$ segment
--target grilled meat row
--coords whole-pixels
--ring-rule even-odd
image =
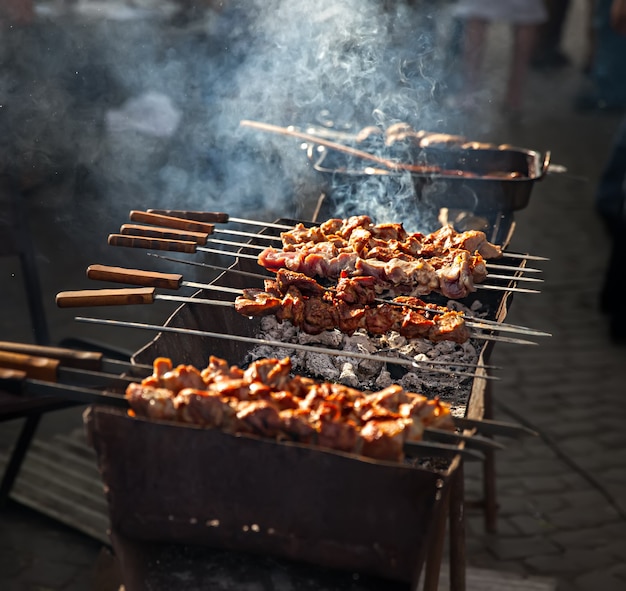
[[[419,394],[407,392],[397,385],[369,394],[341,385],[298,376],[292,377],[290,359],[265,359],[254,362],[245,370],[228,364],[225,360],[211,356],[207,367],[201,370],[189,365],[174,366],[169,358],[157,358],[154,362],[153,375],[127,387],[126,396],[135,415],[152,419],[173,421],[220,429],[232,433],[245,433],[279,440],[287,440],[365,456],[382,460],[399,461],[403,459],[404,442],[421,440],[425,426],[454,431],[454,425],[448,405],[438,400],[431,400]]]

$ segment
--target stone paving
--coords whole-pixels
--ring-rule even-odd
[[[541,263],[545,280],[540,295],[516,295],[507,321],[551,331],[553,337],[540,340],[538,348],[497,345],[491,362],[504,368],[494,389],[496,418],[516,420],[538,431],[539,437],[511,443],[497,455],[497,481],[500,510],[497,535],[485,535],[481,515],[470,512],[468,518],[470,563],[481,566],[557,578],[558,590],[624,589],[626,585],[626,480],[624,473],[626,441],[624,395],[626,391],[626,349],[613,346],[608,338],[606,319],[598,312],[597,299],[606,261],[607,243],[602,227],[593,210],[593,195],[619,116],[582,116],[568,110],[544,112],[542,105],[534,105],[524,130],[510,130],[525,145],[542,145],[552,148],[553,161],[567,166],[572,173],[588,180],[548,177],[535,190],[528,208],[516,216],[517,226],[512,248],[550,257],[550,262]],[[468,467],[467,494],[480,496],[481,479],[474,466]],[[536,74],[530,82],[537,91],[551,84]],[[567,85],[569,73],[560,73],[552,83]]]
[[[485,534],[482,513],[476,509],[467,509],[468,561],[471,566],[556,579],[559,591],[620,590],[626,588],[626,412],[623,398],[626,393],[626,350],[610,344],[605,318],[597,310],[597,295],[608,251],[608,241],[593,210],[593,194],[619,118],[619,114],[577,114],[569,106],[581,78],[582,49],[577,37],[583,3],[577,2],[565,47],[574,58],[574,66],[558,72],[533,72],[529,84],[529,109],[522,125],[513,126],[495,117],[482,132],[489,139],[541,150],[551,149],[553,161],[569,168],[569,175],[551,175],[535,187],[529,207],[516,214],[517,227],[511,248],[549,257],[550,261],[535,264],[544,270],[540,295],[516,295],[507,321],[550,331],[553,337],[538,339],[539,347],[497,345],[491,362],[502,367],[494,392],[496,418],[518,421],[536,430],[540,437],[506,442],[506,449],[497,453],[498,533]],[[0,588],[7,591],[42,590],[82,591],[97,588],[93,575],[101,544],[26,509],[11,504],[0,520]],[[476,463],[466,467],[467,498],[479,498],[482,482]],[[490,53],[492,72],[501,72],[507,54]],[[64,415],[66,423],[77,418]]]

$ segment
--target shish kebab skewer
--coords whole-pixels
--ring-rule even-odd
[[[226,223],[230,222],[266,228],[288,231],[294,230],[294,226],[283,224],[239,218],[233,217],[226,213],[220,212],[212,212],[181,210],[163,209],[152,209],[147,209],[147,213],[172,217],[207,223]],[[504,257],[540,261],[548,261],[549,258],[541,256],[524,253],[520,253],[506,251],[502,252]],[[249,235],[249,237],[281,240],[280,238],[262,234],[254,233],[242,233],[239,235]]]
[[[85,404],[91,403],[117,406],[123,408],[128,408],[128,401],[124,396],[106,391],[67,384],[63,384],[36,379],[29,376],[27,371],[4,368],[0,368],[0,388],[12,394],[39,397],[61,397]],[[477,433],[490,436],[518,437],[528,435],[536,436],[537,433],[515,423],[484,419],[483,420],[452,417],[456,427],[462,429],[475,429]],[[475,436],[465,436],[457,433],[456,435],[461,441],[476,442],[476,447],[488,447],[488,440],[482,438],[477,440]]]
[[[237,304],[231,301],[217,300],[189,297],[175,295],[157,294],[155,287],[140,287],[138,288],[102,289],[90,290],[80,290],[59,292],[56,297],[57,306],[61,308],[121,305],[131,305],[152,304],[156,301],[169,301],[192,304],[219,306],[237,309]],[[525,345],[538,345],[534,341],[490,335],[479,333],[470,333],[469,338],[481,340],[495,341]],[[383,305],[379,305],[372,308],[371,315],[375,320],[377,309],[381,309]],[[243,315],[266,315],[270,314],[246,314],[240,310],[236,310]],[[414,325],[417,330],[419,324],[409,322],[406,327]],[[439,340],[455,340],[442,338]]]
[[[486,374],[481,375],[444,369],[439,367],[429,367],[429,365],[435,365],[439,362],[410,360],[386,356],[307,345],[237,335],[217,333],[208,331],[193,329],[117,320],[78,316],[74,318],[78,322],[130,328],[160,332],[168,332],[187,335],[222,339],[286,349],[290,349],[335,356],[360,359],[410,367],[421,371],[454,375],[462,377],[491,380],[499,380],[498,377]],[[454,366],[455,362],[443,362],[442,364],[449,366]]]
[[[120,234],[132,236],[138,236],[166,240],[178,240],[195,242],[200,250],[209,243],[220,244],[263,250],[268,247],[235,241],[222,240],[218,238],[209,238],[214,232],[214,225],[195,221],[141,211],[132,210],[129,217],[133,221],[138,221],[152,225],[123,224],[120,229]],[[287,233],[283,233],[280,238],[273,237],[284,243],[284,247],[289,250],[307,245],[293,241],[301,240],[304,227],[299,223],[296,227],[298,234],[296,238],[283,238]],[[506,271],[540,273],[540,269],[527,267],[509,266],[498,263],[484,263],[486,267]],[[469,250],[463,246],[442,246],[436,247],[440,256],[452,250]],[[442,234],[443,230],[449,233],[455,231],[446,228],[429,235],[438,237],[448,240],[447,234]],[[419,258],[436,258],[433,254],[432,245],[428,244],[428,255],[413,255]],[[489,252],[498,247],[489,243],[485,239],[483,242]],[[357,218],[367,218],[367,216],[353,216]],[[478,242],[474,239],[475,244],[481,243],[479,237]],[[409,236],[402,228],[403,235]],[[454,233],[458,237],[464,234]],[[315,235],[319,238],[319,233]]]
[[[227,246],[235,246],[241,248],[245,248],[253,250],[265,251],[268,247],[264,246],[219,239],[208,239],[209,243]],[[530,272],[541,272],[541,269],[531,269],[524,267],[506,266],[495,264],[485,263],[486,268],[494,268],[498,270],[521,272],[529,271]],[[493,279],[500,279],[509,280],[514,279],[517,281],[542,282],[545,280],[536,278],[517,277],[505,275],[496,275],[489,273],[488,278]]]
[[[88,279],[113,282],[139,286],[175,290],[185,287],[242,295],[245,290],[232,288],[211,284],[183,281],[183,276],[179,274],[166,273],[101,265],[90,265],[87,269],[87,275]],[[527,329],[521,329],[501,323],[494,323],[484,322],[480,319],[472,319],[459,312],[458,315],[464,318],[466,326],[470,328],[478,328],[488,330],[494,330],[494,324],[499,331],[539,336],[550,336],[549,333]],[[438,314],[442,314],[449,310],[438,307],[415,306],[408,303],[401,303],[377,298],[374,302],[397,305],[404,305],[409,308]],[[268,280],[266,276],[256,275],[260,279]]]
[[[61,398],[83,404],[99,404],[126,409],[130,408],[128,397],[123,395],[75,385],[45,381],[29,377],[26,371],[17,370],[0,367],[0,389],[19,396]],[[444,431],[440,429],[425,427],[424,432],[426,440],[406,442],[404,451],[410,456],[433,456],[449,458],[459,455],[466,460],[485,460],[482,450],[491,450],[500,449],[505,446],[479,435],[467,436],[459,433]],[[502,424],[504,425],[487,425],[486,429],[490,431],[494,429],[503,435],[517,436],[516,425]],[[481,422],[464,423],[465,419],[459,419],[459,428],[475,428],[473,423]],[[458,447],[458,443],[463,443],[466,447]],[[452,419],[456,425],[458,419]]]
[[[506,332],[514,332],[531,336],[552,336],[550,333],[529,328],[524,326],[505,323],[483,318],[476,318],[468,315],[464,315],[466,319],[472,322],[478,322],[488,330],[500,330]],[[172,257],[155,253],[148,252],[147,255],[152,257],[170,261],[172,262],[212,269],[226,273],[232,273],[260,280],[265,280],[269,276],[231,268],[223,267],[207,263]],[[389,302],[389,300],[379,299],[380,303]],[[417,306],[416,309],[421,309]]]
[[[88,351],[68,348],[64,347],[48,346],[9,341],[0,341],[0,351],[16,353],[27,355],[56,359],[64,367],[86,370],[95,372],[116,373],[127,371],[138,371],[142,374],[152,372],[152,366],[105,357],[103,353],[98,351]]]
[[[135,382],[141,378],[124,377],[117,375],[95,371],[64,366],[60,360],[49,357],[45,357],[10,351],[0,351],[0,368],[24,372],[30,377],[56,383],[62,381],[74,383],[78,385],[87,386],[115,388],[124,388],[130,383]]]
[[[238,258],[243,258],[253,260],[258,262],[258,256],[244,253],[226,251],[198,246],[195,242],[180,240],[169,240],[122,234],[110,234],[108,238],[108,244],[112,246],[116,246],[157,250],[164,250],[172,252],[181,252],[189,254],[193,254],[199,251]],[[474,287],[481,290],[490,290],[519,293],[541,293],[537,290],[525,288],[480,284],[475,285]],[[242,243],[241,247],[246,247]]]
[[[346,219],[331,219],[319,226],[307,228],[301,223],[282,233],[279,239],[287,250],[306,246],[310,239],[317,243],[324,242],[336,242],[345,235],[349,241],[353,233],[359,236],[359,230],[374,233],[368,237],[373,240],[378,236],[386,236],[377,242],[386,242],[396,235],[395,242],[403,247],[415,257],[423,258],[440,257],[453,250],[467,250],[470,254],[477,250],[486,259],[495,260],[503,255],[500,247],[489,242],[483,232],[457,232],[450,226],[444,227],[428,235],[410,234],[405,231],[401,224],[374,224],[368,216],[353,216]],[[203,245],[208,241],[216,242],[207,236],[214,233],[214,225],[202,222],[136,210],[131,210],[129,217],[131,221],[139,222],[159,227],[128,225],[122,225],[121,233],[150,236],[157,238],[189,239]],[[488,263],[489,267],[504,270],[520,271],[520,267],[512,267],[494,263]],[[174,229],[186,234],[188,230],[194,230],[192,238],[176,237]],[[523,267],[526,272],[542,272],[538,269]],[[205,233],[204,239],[199,240],[196,232]],[[141,235],[130,228],[143,230]],[[362,233],[357,241],[362,246]],[[236,242],[235,246],[242,246],[240,242]]]

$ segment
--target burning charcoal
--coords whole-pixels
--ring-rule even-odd
[[[352,363],[347,362],[343,364],[341,372],[338,381],[343,384],[352,387],[356,388],[360,385],[360,381],[355,372],[355,369]]]
[[[343,339],[343,334],[338,331],[326,331],[317,335],[311,335],[301,331],[298,335],[298,342],[301,344],[313,344],[331,348],[341,348]]]
[[[307,372],[315,376],[327,376],[328,381],[336,381],[340,374],[339,370],[335,367],[331,358],[327,355],[315,353],[307,353],[305,357],[305,365]]]
[[[383,389],[391,385],[392,385],[393,381],[390,373],[387,369],[383,369],[380,373],[376,379],[374,383],[376,389]]]

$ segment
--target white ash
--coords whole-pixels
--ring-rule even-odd
[[[465,407],[472,385],[472,378],[424,370],[416,370],[409,367],[368,359],[353,358],[344,353],[354,352],[413,360],[424,364],[430,361],[445,362],[441,369],[473,373],[473,367],[454,366],[455,362],[476,365],[480,350],[480,343],[471,340],[462,344],[446,341],[433,343],[425,339],[408,339],[393,331],[387,334],[373,337],[360,330],[349,336],[337,330],[326,331],[318,335],[311,335],[297,329],[289,322],[280,322],[273,316],[266,316],[261,321],[261,331],[256,337],[277,341],[324,347],[340,350],[344,355],[335,355],[266,346],[259,346],[250,350],[246,361],[250,362],[263,357],[290,357],[294,374],[306,375],[321,380],[335,382],[363,390],[380,390],[394,383],[398,384],[408,391],[421,393],[431,397],[437,396],[455,406]],[[472,312],[457,301],[448,302],[449,307],[474,316],[480,309],[480,302]]]

